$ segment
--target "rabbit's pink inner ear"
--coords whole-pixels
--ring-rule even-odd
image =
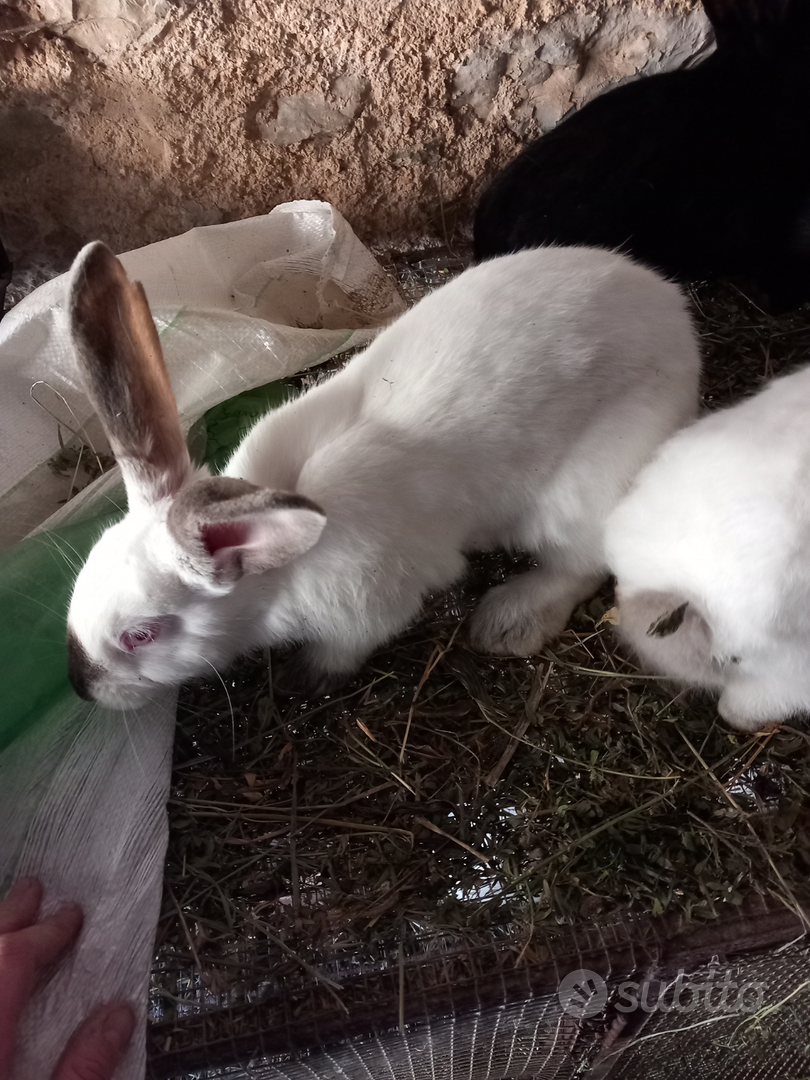
[[[237,581],[245,575],[244,552],[250,540],[250,530],[247,524],[241,520],[231,522],[201,523],[199,527],[199,537],[211,561],[212,576],[220,584]]]
[[[222,549],[242,546],[249,541],[249,530],[245,522],[235,521],[210,524],[204,524],[201,529],[201,536],[208,554],[213,556]]]
[[[95,243],[82,250],[74,263],[69,288],[69,313],[72,340],[90,399],[95,406],[132,493],[149,501],[177,492],[192,470],[156,328],[141,284],[129,282],[121,263],[104,244]]]
[[[234,581],[246,574],[260,574],[291,561],[310,549],[319,539],[326,520],[324,513],[315,503],[303,496],[258,487],[238,478],[216,477],[197,480],[186,486],[173,501],[167,514],[167,528],[197,571],[220,584]]]

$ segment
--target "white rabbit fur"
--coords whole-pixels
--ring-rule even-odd
[[[764,721],[781,720],[810,707],[810,379],[810,368],[774,381],[750,400],[706,417],[672,437],[639,476],[630,492],[610,517],[606,532],[607,559],[616,576],[620,631],[646,666],[684,683],[720,692],[718,710],[727,722],[742,730],[756,730]],[[649,631],[674,612],[663,637]]]
[[[251,647],[304,642],[291,669],[307,691],[325,690],[354,672],[373,651],[414,619],[427,592],[443,589],[464,573],[466,551],[500,546],[537,552],[541,566],[489,591],[471,619],[471,642],[484,651],[529,655],[562,630],[572,610],[606,576],[602,530],[607,515],[656,447],[695,413],[700,361],[694,332],[679,288],[621,255],[583,247],[523,251],[474,267],[421,301],[329,380],[263,418],[244,439],[223,473],[261,488],[259,492],[235,480],[206,481],[171,450],[173,477],[166,478],[165,461],[142,463],[119,431],[114,448],[124,468],[131,508],[125,518],[102,536],[77,579],[68,617],[71,678],[80,693],[116,707],[140,703],[159,687],[210,671]],[[111,303],[81,296],[106,258],[121,269],[104,246],[96,243],[78,255],[70,300],[78,353],[92,397],[112,434],[123,410],[102,409],[108,376],[98,363],[97,322]],[[233,499],[205,485],[237,486]],[[272,507],[271,491],[296,493]]]

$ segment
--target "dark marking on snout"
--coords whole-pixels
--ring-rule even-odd
[[[67,636],[68,676],[72,686],[78,696],[87,701],[95,701],[91,688],[93,683],[103,672],[101,665],[91,659],[85,649],[72,629],[68,626]]]
[[[656,637],[666,637],[675,633],[683,623],[688,603],[687,601],[677,608],[664,614],[654,621],[649,627],[647,631],[647,636]]]

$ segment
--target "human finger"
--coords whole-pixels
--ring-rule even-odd
[[[70,903],[64,905],[55,912],[26,927],[0,937],[0,964],[18,966],[25,964],[32,969],[34,977],[43,969],[54,963],[65,949],[78,937],[83,921],[83,913],[78,904]]]
[[[8,894],[0,903],[0,935],[13,932],[30,925],[35,919],[41,902],[42,890],[40,883],[34,878],[19,878],[12,886]]]
[[[52,1080],[110,1080],[132,1036],[135,1025],[135,1016],[130,1006],[123,1002],[104,1007],[93,1014],[79,1027],[72,1037],[58,1064]]]
[[[82,921],[82,913],[78,905],[69,905],[31,926],[0,936],[0,1080],[4,1080],[9,1075],[19,1021],[40,972],[56,960],[78,935]]]

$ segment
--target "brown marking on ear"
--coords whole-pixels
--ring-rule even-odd
[[[252,514],[268,509],[307,509],[325,516],[323,510],[313,501],[302,495],[260,487],[243,479],[224,476],[217,476],[201,479],[187,487],[174,501],[169,511],[167,521],[171,530],[188,519],[204,520],[211,523],[228,521],[236,517]]]
[[[646,632],[647,636],[660,638],[669,636],[676,632],[683,623],[687,609],[688,603],[685,602],[673,610],[667,612],[656,619],[652,622]]]
[[[617,628],[622,638],[630,644],[645,666],[668,677],[683,680],[686,684],[710,687],[718,685],[718,669],[714,654],[712,627],[700,611],[699,600],[684,601],[683,594],[676,591],[642,590],[628,594],[619,584],[617,588],[617,601],[620,613],[620,624]]]
[[[178,490],[191,472],[190,461],[156,328],[141,284],[129,282],[121,263],[104,244],[97,242],[84,248],[74,263],[69,287],[68,302],[71,336],[89,396],[98,413],[129,487],[133,484],[136,494],[152,502]]]
[[[325,513],[316,503],[299,494],[262,488],[238,478],[220,476],[197,480],[182,489],[169,507],[166,523],[169,533],[177,542],[193,566],[220,582],[236,580],[246,573],[260,573],[287,560],[284,548],[278,548],[278,562],[256,564],[259,554],[249,549],[239,550],[240,544],[236,531],[239,522],[249,523],[272,511],[291,510],[306,510],[324,517]],[[234,549],[229,562],[218,562],[212,551],[211,537],[221,533],[214,546]],[[228,533],[231,528],[235,531],[233,540],[229,540]]]
[[[94,680],[103,674],[103,667],[90,658],[74,631],[68,625],[66,638],[68,662],[68,677],[77,695],[83,699],[89,701],[95,700],[91,687]]]

